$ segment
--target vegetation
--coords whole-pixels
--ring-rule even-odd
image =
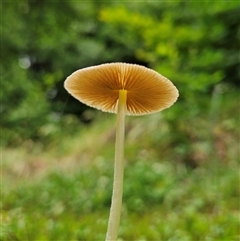
[[[15,2],[3,1],[1,35],[2,43],[1,80],[1,105],[2,191],[2,222],[0,240],[60,240],[103,240],[106,232],[112,188],[115,125],[116,115],[100,113],[88,108],[69,97],[63,87],[63,80],[76,69],[101,63],[118,61],[142,64],[158,71],[169,78],[180,89],[180,98],[173,107],[160,113],[141,117],[128,117],[126,131],[126,166],[122,218],[119,236],[122,241],[132,240],[191,241],[230,241],[239,240],[240,213],[239,206],[239,113],[240,102],[239,95],[239,12],[240,4],[236,1],[174,1],[110,2],[88,1],[83,2],[69,1],[25,1]]]
[[[141,117],[127,118],[128,130],[126,140],[127,144],[126,153],[127,158],[124,191],[124,205],[120,233],[121,240],[239,240],[239,191],[238,160],[239,150],[236,144],[238,138],[236,114],[229,118],[232,109],[238,109],[240,105],[232,100],[237,96],[232,91],[231,95],[224,93],[219,117],[215,125],[213,136],[214,142],[214,152],[209,147],[211,140],[208,132],[209,124],[204,118],[205,112],[193,120],[193,126],[188,128],[189,134],[197,139],[183,151],[180,143],[170,143],[168,123],[158,114]],[[4,179],[8,185],[3,185],[3,225],[2,240],[103,240],[105,235],[110,204],[112,185],[114,144],[113,139],[115,115],[103,114],[98,117],[102,124],[101,126],[94,124],[73,138],[67,137],[58,144],[63,146],[70,141],[72,146],[65,149],[51,150],[46,153],[39,152],[36,146],[31,150],[30,154],[21,148],[11,149],[4,149],[3,156]],[[182,152],[187,151],[193,160],[198,163],[198,167],[193,168],[184,163]],[[200,128],[207,131],[198,133]],[[81,129],[81,125],[75,127]]]

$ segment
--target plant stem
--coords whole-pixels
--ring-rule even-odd
[[[120,222],[122,202],[123,185],[124,167],[124,144],[125,124],[126,104],[127,94],[127,90],[119,90],[119,96],[117,114],[117,123],[116,136],[115,155],[114,174],[113,189],[112,200],[109,219],[108,224],[108,228],[106,237],[106,241],[116,241],[117,239],[119,226]]]

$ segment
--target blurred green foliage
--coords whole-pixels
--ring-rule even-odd
[[[176,119],[183,110],[187,110],[190,115],[194,115],[193,108],[201,108],[199,101],[202,95],[210,95],[216,84],[221,82],[233,84],[239,86],[239,73],[238,69],[239,61],[239,16],[240,6],[238,1],[213,1],[196,2],[176,1],[172,2],[162,1],[123,2],[109,1],[105,2],[93,1],[82,2],[70,1],[25,1],[16,2],[6,1],[1,2],[2,14],[1,37],[2,41],[1,56],[2,79],[1,84],[2,102],[1,112],[2,144],[7,145],[20,144],[27,139],[46,141],[45,135],[41,130],[51,123],[62,130],[63,114],[73,114],[85,121],[89,120],[82,114],[87,107],[79,103],[68,95],[63,88],[63,81],[71,73],[77,69],[107,62],[114,62],[118,61],[143,64],[156,70],[173,81],[180,91],[180,99],[177,106],[173,108],[167,118],[171,121]],[[175,123],[174,132],[179,130],[179,126]]]
[[[229,201],[232,205],[231,210],[237,209],[237,187],[230,184],[237,181],[237,174],[228,176],[224,173],[220,184],[215,181],[221,174],[217,172],[205,179],[206,170],[199,170],[190,174],[182,170],[176,176],[176,172],[168,163],[150,162],[140,162],[126,167],[123,216],[121,237],[125,240],[140,240],[141,235],[146,240],[170,240],[180,238],[188,240],[204,240],[207,236],[212,240],[234,240],[238,232],[238,224],[237,216],[227,208]],[[111,181],[112,171],[107,163],[102,163],[101,167],[82,170],[70,175],[63,173],[54,173],[37,185],[30,187],[20,188],[7,197],[5,201],[11,210],[8,215],[9,224],[5,231],[4,240],[11,240],[10,235],[21,240],[70,240],[103,240],[107,223],[107,217],[111,196]],[[135,229],[130,230],[128,226],[129,219],[134,217],[135,214],[143,218],[151,218],[151,229],[148,222],[140,227],[142,221],[135,220]],[[97,223],[101,224],[97,229],[89,217],[95,216]],[[228,191],[217,193],[217,189]]]
[[[238,199],[239,195],[238,184],[239,179],[238,172],[238,165],[235,159],[229,160],[228,163],[219,162],[216,166],[215,162],[206,163],[191,172],[178,162],[173,163],[167,159],[160,160],[152,150],[145,150],[145,155],[138,159],[126,163],[125,179],[123,201],[122,220],[119,235],[120,240],[162,240],[166,241],[175,240],[183,240],[190,241],[194,240],[229,241],[237,240],[239,236],[239,212]],[[17,186],[10,192],[4,192],[2,217],[4,221],[2,236],[2,241],[21,240],[104,240],[111,198],[113,171],[112,159],[107,158],[112,149],[108,144],[93,161],[90,165],[78,163],[70,173],[64,168],[60,168],[49,173],[39,181],[31,181]],[[139,140],[142,146],[143,142],[143,136]],[[133,148],[130,144],[127,151]]]
[[[181,137],[178,143],[173,142],[170,124],[160,115],[148,115],[141,117],[126,118],[126,157],[123,200],[122,219],[119,232],[120,240],[190,241],[194,240],[219,241],[234,241],[239,239],[239,142],[239,120],[237,110],[240,104],[235,101],[239,91],[233,91],[230,93],[224,92],[222,96],[223,100],[220,106],[218,117],[214,122],[214,129],[210,130],[211,124],[205,118],[205,112],[192,118],[192,124],[185,128],[187,135]],[[4,241],[21,240],[90,240],[104,240],[109,212],[112,188],[113,173],[115,118],[109,118],[109,114],[96,117],[100,124],[92,125],[71,136],[64,135],[60,143],[52,142],[56,153],[51,152],[47,153],[37,148],[36,144],[31,150],[23,148],[3,149],[2,174],[3,181],[2,192],[2,224],[0,235],[0,240]],[[186,138],[190,138],[190,145],[181,144]],[[205,101],[210,101],[212,97],[210,96]]]

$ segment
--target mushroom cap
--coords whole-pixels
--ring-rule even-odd
[[[106,112],[117,113],[117,106],[119,95],[119,90],[127,90],[126,115],[142,115],[160,111],[171,106],[177,99],[179,95],[178,91],[171,81],[153,70],[136,64],[120,63],[107,63],[78,70],[71,74],[65,81],[64,86],[70,94],[81,102],[87,105]]]

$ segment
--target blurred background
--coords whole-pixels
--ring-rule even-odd
[[[1,100],[2,204],[2,223],[1,240],[104,240],[111,200],[116,116],[91,109],[72,98],[63,87],[64,79],[77,69],[109,62],[123,62],[140,64],[153,69],[170,79],[179,90],[180,96],[174,106],[160,113],[138,117],[126,117],[126,166],[121,227],[119,233],[119,240],[194,241],[239,240],[240,211],[239,206],[239,130],[240,84],[239,80],[240,6],[239,1],[68,1],[28,0],[24,1],[1,1]]]

